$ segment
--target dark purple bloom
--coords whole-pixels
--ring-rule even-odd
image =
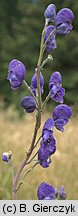
[[[55,71],[51,76],[49,82],[49,89],[51,89],[53,85],[54,83],[55,85],[60,87],[62,83],[62,79],[61,74],[57,71]]]
[[[61,87],[59,87],[55,85],[53,85],[50,92],[50,98],[55,101],[61,103],[63,103],[63,97],[65,94],[65,89]]]
[[[58,198],[62,200],[66,200],[66,196],[67,196],[65,191],[64,190],[64,186],[62,186],[61,186],[59,191],[58,189]]]
[[[65,90],[66,89],[62,88],[62,79],[60,73],[56,71],[57,72],[54,72],[50,78],[49,84],[50,94],[51,99],[55,100],[56,102],[63,103],[63,97],[65,94]]]
[[[44,13],[45,18],[47,18],[51,21],[54,22],[56,17],[56,6],[54,4],[50,4],[46,9]]]
[[[49,26],[45,29],[45,32],[44,41],[45,43],[47,39],[49,40],[47,41],[46,46],[46,50],[49,52],[53,50],[57,47],[56,44],[55,36],[56,34],[55,32],[49,39],[47,38],[49,37],[50,33],[55,29],[55,27],[51,25]]]
[[[7,162],[11,159],[12,153],[11,151],[7,152],[4,152],[2,155],[2,161]]]
[[[56,18],[56,24],[57,32],[60,34],[68,34],[72,29],[72,25],[71,24],[74,18],[74,15],[72,11],[68,8],[64,8],[62,9],[57,13]]]
[[[37,193],[39,201],[40,200],[51,200],[49,199],[54,200],[55,199],[56,191],[56,189],[51,185],[44,182],[39,185]]]
[[[68,106],[69,105],[64,104],[56,106],[55,110],[54,108],[53,114],[54,124],[57,129],[63,132],[64,130],[64,125],[68,123],[69,119],[70,118],[72,114],[72,109]]]
[[[40,144],[40,148],[38,152],[38,160],[40,161],[40,165],[45,168],[48,167],[51,162],[50,156],[55,153],[56,149],[56,142],[53,136],[52,136],[50,141],[45,144],[46,143],[42,142]]]
[[[34,94],[35,95],[36,95],[37,85],[37,73],[36,71],[32,78],[31,83],[31,87],[32,91]],[[41,72],[40,73],[40,85],[41,95],[43,92],[43,88],[44,82],[44,78]]]
[[[18,60],[15,59],[11,61],[9,65],[9,71],[7,79],[10,81],[11,87],[14,91],[15,90],[21,86],[26,74],[26,70],[24,64]]]
[[[53,135],[53,132],[54,122],[52,118],[49,118],[45,123],[42,130],[42,141],[45,143],[50,141]]]
[[[36,104],[32,96],[25,96],[21,101],[20,105],[21,105],[22,108],[24,108],[25,112],[29,113],[33,112],[36,108]]]
[[[45,123],[43,127],[43,130],[47,129],[52,131],[52,130],[54,126],[54,122],[52,118],[48,118]]]

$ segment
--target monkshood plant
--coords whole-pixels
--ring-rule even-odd
[[[42,74],[44,67],[49,61],[53,60],[51,53],[57,47],[56,38],[59,34],[64,35],[69,34],[72,29],[72,22],[74,18],[74,14],[69,8],[65,8],[61,9],[57,14],[56,11],[56,7],[54,4],[50,4],[46,9],[44,13],[45,20],[45,24],[42,33],[39,56],[37,66],[36,66],[34,75],[31,80],[30,87],[27,83],[25,79],[26,73],[26,69],[24,65],[20,60],[14,59],[9,63],[8,78],[7,78],[10,82],[12,90],[16,90],[24,84],[28,91],[29,91],[29,95],[22,98],[20,105],[26,113],[31,113],[35,111],[36,115],[35,116],[35,126],[32,141],[27,152],[15,175],[13,166],[12,157],[12,151],[2,153],[2,160],[9,163],[11,167],[12,171],[13,189],[12,188],[13,194],[13,199],[17,199],[17,192],[23,183],[24,179],[30,171],[38,165],[42,166],[44,168],[48,168],[51,163],[52,159],[52,155],[56,152],[56,140],[54,136],[54,127],[56,127],[58,131],[64,132],[64,126],[68,123],[70,118],[72,114],[72,109],[67,105],[63,103],[63,98],[65,94],[65,90],[62,86],[62,78],[60,72],[56,71],[51,75],[49,82],[49,92],[47,96],[43,102],[42,99],[42,94],[44,93],[43,89],[44,83],[44,78]],[[64,190],[64,186],[62,186],[58,189],[52,185],[48,184],[44,181],[38,187],[37,195],[39,200],[47,200],[62,199],[66,199],[66,193]],[[46,120],[43,127],[41,136],[37,139],[37,134],[39,129],[41,125],[41,119],[44,108],[49,99],[56,101],[56,103],[59,103],[54,109],[51,117]],[[30,167],[24,174],[20,180],[20,175],[25,167],[30,164]],[[38,147],[35,154],[34,151],[39,144],[39,149]],[[45,60],[44,57],[46,52],[47,56]],[[33,152],[33,156],[32,155]]]

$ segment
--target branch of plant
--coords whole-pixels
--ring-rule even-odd
[[[26,165],[26,164],[30,157],[33,151],[34,147],[34,145],[36,138],[39,127],[39,121],[38,123],[39,119],[38,117],[39,113],[38,111],[38,114],[36,118],[36,122],[33,136],[31,144],[27,154],[26,155],[25,159],[23,161],[18,169],[16,174],[14,178],[13,193],[13,199],[16,199],[17,187],[18,180],[20,175],[22,171]]]
[[[28,169],[24,175],[22,177],[17,187],[17,192],[18,190],[23,183],[24,181],[24,179],[29,173],[30,172],[39,164],[39,161],[36,161],[36,163]]]
[[[53,61],[53,59],[52,55],[48,55],[48,56],[42,63],[40,67],[40,70],[42,70],[45,65],[50,61]]]
[[[36,104],[38,108],[38,103],[37,99],[33,93],[30,86],[29,86],[25,80],[23,80],[23,82],[25,86],[34,99],[36,103]]]
[[[54,30],[50,33],[43,46],[43,53],[44,53],[47,43],[51,36],[56,32],[56,28],[54,28]]]
[[[45,99],[42,105],[42,112],[44,107],[45,106],[50,98],[50,91],[49,93]]]
[[[14,171],[13,164],[11,159],[8,160],[10,161],[8,161],[11,169],[12,177],[12,183],[14,187]]]

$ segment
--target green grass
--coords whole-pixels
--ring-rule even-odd
[[[55,129],[54,132],[57,142],[57,150],[55,154],[54,154],[52,158],[52,162],[49,167],[50,168],[45,169],[38,165],[26,178],[25,181],[21,187],[20,187],[17,198],[23,200],[23,199],[28,200],[32,200],[37,199],[37,189],[39,184],[44,181],[48,183],[53,185],[58,188],[62,185],[66,186],[65,187],[65,191],[67,192],[67,199],[73,200],[77,200],[78,198],[78,119],[76,118],[71,118],[69,124],[65,126],[65,130],[63,134]],[[35,119],[35,115],[34,114],[29,115],[29,114],[24,116],[26,117],[22,119],[23,120],[17,118],[17,114],[15,113],[10,109],[8,111],[0,113],[0,155],[4,152],[7,151],[12,150],[13,157],[12,155],[12,157],[14,165],[15,173],[20,164],[24,157],[26,151],[27,151],[28,147],[30,144],[33,133],[34,123]],[[11,194],[12,186],[12,182],[10,169],[8,163],[3,163],[0,156],[0,199],[12,199],[12,192]],[[42,125],[44,124],[45,120],[49,117],[51,117],[51,113],[46,111],[43,115],[42,120]],[[41,133],[41,128],[39,131],[39,136]],[[23,172],[24,173],[27,168],[25,168]]]

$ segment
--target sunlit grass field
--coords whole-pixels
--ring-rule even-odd
[[[62,185],[66,186],[65,187],[65,191],[67,192],[67,199],[74,200],[78,200],[78,118],[76,117],[72,117],[69,123],[65,126],[65,130],[64,133],[61,132],[55,129],[54,130],[54,134],[56,138],[57,142],[57,149],[56,153],[52,156],[52,162],[49,167],[49,168],[46,169],[42,168],[39,164],[38,166],[34,168],[34,170],[27,175],[23,184],[20,188],[18,192],[18,199],[32,200],[37,199],[37,189],[39,184],[44,181],[48,183],[53,185],[58,188]],[[17,114],[15,113],[10,109],[4,112],[0,111],[0,199],[12,199],[12,191],[11,193],[12,185],[11,172],[8,163],[5,163],[1,161],[1,157],[2,153],[3,152],[11,150],[13,155],[12,157],[14,165],[15,173],[20,164],[24,157],[26,151],[27,151],[32,139],[35,120],[35,114],[30,114],[25,115],[23,119],[19,119],[17,118]],[[45,111],[42,118],[42,126],[47,118],[51,116],[51,112],[47,112]],[[41,130],[40,128],[38,135],[42,134],[41,133]],[[26,170],[26,167],[23,172],[23,174]]]

